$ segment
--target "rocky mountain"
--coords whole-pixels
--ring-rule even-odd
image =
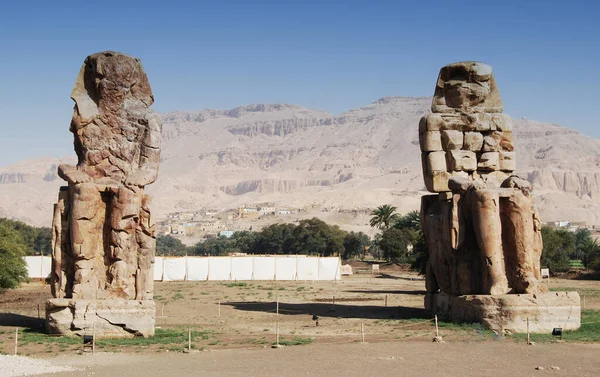
[[[387,203],[394,204],[403,212],[418,208],[420,195],[424,194],[418,139],[418,119],[430,109],[431,97],[386,97],[364,107],[354,109],[337,116],[325,112],[287,104],[272,105],[264,104],[244,106],[229,110],[207,110],[192,112],[172,112],[163,115],[163,146],[159,180],[148,189],[154,196],[155,212],[159,218],[170,212],[192,210],[207,207],[219,209],[232,208],[244,203],[272,202],[279,206],[295,208],[364,209]],[[558,125],[514,119],[518,170],[534,184],[542,219],[597,222],[600,205],[600,141]],[[0,168],[0,215],[18,218],[37,225],[49,225],[58,187],[64,183],[56,175],[56,167],[63,159],[39,158]],[[74,156],[63,160],[74,162]]]

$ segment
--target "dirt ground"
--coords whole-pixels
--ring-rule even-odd
[[[80,371],[59,373],[46,376],[81,376],[108,377],[119,376],[142,377],[186,376],[250,377],[254,376],[269,377],[283,376],[290,377],[337,376],[355,377],[416,376],[478,377],[483,376],[564,376],[597,377],[600,372],[600,344],[546,344],[530,346],[502,341],[490,342],[449,342],[443,343],[421,342],[392,342],[356,344],[317,345],[276,349],[230,350],[211,351],[188,354],[171,353],[162,357],[146,354],[101,354],[77,356],[62,356],[55,358],[54,363],[79,367]],[[536,367],[544,368],[536,371]]]
[[[99,342],[97,349],[101,355],[76,355],[81,348],[79,342],[46,341],[40,331],[42,320],[38,319],[38,304],[43,319],[45,299],[50,298],[49,287],[39,282],[27,284],[20,288],[0,294],[0,352],[13,354],[15,325],[21,328],[19,354],[46,358],[75,365],[92,365],[85,373],[95,372],[95,376],[113,376],[127,364],[128,376],[161,376],[167,374],[167,367],[176,369],[179,375],[189,375],[194,371],[203,371],[202,375],[276,376],[285,371],[286,376],[347,375],[410,375],[419,372],[443,372],[447,375],[496,375],[527,376],[534,374],[556,372],[549,366],[559,366],[564,375],[600,375],[600,344],[551,343],[528,346],[509,338],[501,338],[474,325],[465,326],[441,324],[440,331],[445,343],[436,345],[431,342],[435,329],[431,316],[423,310],[424,282],[420,276],[397,269],[383,269],[381,276],[362,273],[343,278],[340,282],[299,281],[295,282],[157,282],[155,288],[157,308],[157,333],[180,334],[179,338],[169,343],[138,342],[115,344]],[[585,299],[585,309],[600,309],[600,281],[551,279],[549,285],[552,290],[578,290]],[[187,335],[190,328],[193,332],[192,353],[184,355],[181,351],[188,345]],[[275,340],[279,323],[280,343],[289,345],[281,349],[270,349]],[[543,366],[546,371],[534,371],[535,366]],[[319,326],[312,320],[315,314],[318,318]],[[275,314],[279,301],[279,315]]]

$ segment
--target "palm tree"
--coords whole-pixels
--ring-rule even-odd
[[[386,204],[380,206],[376,209],[371,212],[371,216],[374,216],[370,220],[370,226],[379,228],[383,230],[388,229],[393,222],[398,218],[398,214],[396,212],[397,207]]]

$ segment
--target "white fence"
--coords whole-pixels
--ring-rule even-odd
[[[341,262],[339,257],[276,256],[244,256],[242,257],[156,257],[154,267],[154,280],[171,281],[199,281],[208,280],[212,281],[245,280],[341,280]]]
[[[154,267],[154,280],[162,281],[247,280],[341,280],[341,263],[339,257],[314,257],[293,255],[295,256],[253,256],[231,257],[156,257]],[[26,261],[29,278],[47,278],[51,271],[51,256],[26,256]]]

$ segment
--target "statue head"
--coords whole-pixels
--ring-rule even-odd
[[[97,117],[104,113],[111,113],[116,116],[125,118],[130,111],[135,111],[136,108],[147,108],[155,101],[146,75],[139,59],[118,52],[106,51],[88,56],[81,69],[70,97],[75,101],[72,130],[82,127],[90,123]]]
[[[466,111],[475,112],[489,112],[491,113],[502,112],[502,104],[493,75],[491,67],[485,63],[477,62],[458,62],[443,67],[440,71],[434,95],[432,107],[432,112],[446,113]]]

